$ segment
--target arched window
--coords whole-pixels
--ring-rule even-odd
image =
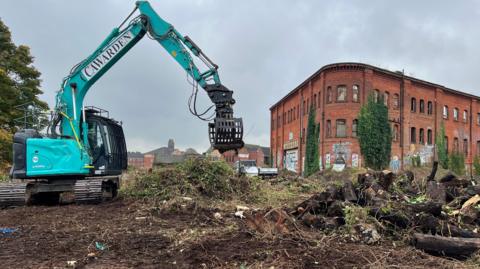
[[[421,113],[425,113],[424,100],[422,99],[420,99],[419,104],[419,112]]]
[[[427,108],[427,113],[428,115],[432,115],[433,113],[433,103],[430,101],[428,101]]]
[[[443,117],[444,119],[448,119],[449,117],[449,110],[447,105],[444,105],[443,108]]]
[[[416,129],[415,127],[411,127],[410,138],[411,144],[416,144]]]
[[[399,109],[399,96],[398,94],[394,94],[393,96],[392,105],[393,103],[393,108],[395,109]]]
[[[399,139],[399,125],[397,124],[394,125],[393,136],[393,141],[398,141]]]
[[[353,85],[352,88],[352,101],[355,102],[359,102],[360,100],[359,86],[357,85]]]
[[[421,128],[419,130],[419,144],[425,144],[424,135],[424,130],[425,129]]]
[[[376,89],[373,91],[373,95],[374,101],[378,103],[379,101],[379,99],[380,93],[378,89]]]
[[[327,120],[326,127],[326,137],[331,137],[332,134],[331,129],[331,120]]]
[[[459,112],[458,108],[454,108],[453,115],[454,120],[457,121],[458,121],[459,116]]]
[[[456,153],[460,152],[459,151],[459,139],[456,137],[454,137],[453,151]]]
[[[411,112],[416,112],[416,98],[412,97],[411,100]]]
[[[312,103],[314,109],[315,107],[316,109],[317,95],[317,94],[314,94],[312,101],[313,105]]]
[[[352,123],[352,137],[357,137],[357,132],[358,120],[356,119],[354,119]]]
[[[385,106],[389,107],[389,93],[387,90],[385,93],[384,91],[383,97],[383,101]]]
[[[468,156],[468,139],[464,139],[463,144],[463,152],[465,156]]]
[[[319,92],[318,96],[318,100],[317,105],[318,103],[318,108],[320,108],[321,102],[321,95]]]
[[[428,145],[432,145],[433,144],[433,140],[432,131],[433,130],[429,129],[427,131],[427,143]]]
[[[463,115],[463,122],[466,123],[467,123],[468,117],[468,111],[466,110],[464,110]]]
[[[340,85],[338,86],[337,87],[337,97],[336,101],[339,102],[346,102],[347,100],[347,87],[344,85]]]
[[[327,103],[331,103],[332,101],[332,90],[330,86],[328,87],[327,88]]]

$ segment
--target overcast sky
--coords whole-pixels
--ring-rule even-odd
[[[243,117],[247,143],[269,144],[269,107],[321,67],[334,62],[351,61],[363,62],[392,70],[405,70],[406,74],[480,96],[480,13],[480,1],[261,1],[255,0],[241,1],[208,0],[186,1],[171,0],[157,1],[152,0],[151,4],[160,16],[175,26],[179,32],[192,38],[212,60],[220,66],[219,73],[223,84],[232,90],[237,101],[234,115]],[[177,148],[193,147],[201,152],[208,148],[207,124],[189,114],[186,103],[192,87],[186,82],[186,74],[156,41],[144,38],[89,90],[85,103],[107,109],[113,117],[123,122],[129,150],[147,151],[166,144],[169,138],[175,138]],[[72,66],[88,56],[99,44],[133,9],[135,1],[119,0],[93,0],[71,1],[49,0],[1,0],[0,5],[0,17],[10,29],[15,43],[29,45],[35,60],[34,64],[42,73],[43,98],[53,109],[55,92],[59,89],[62,78],[67,75]],[[209,103],[202,91],[201,106],[206,107]]]

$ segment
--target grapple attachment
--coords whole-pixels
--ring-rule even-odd
[[[230,150],[238,150],[244,146],[243,137],[243,123],[241,118],[224,118],[216,117],[213,123],[209,123],[209,135],[211,146],[215,149],[219,150],[220,153]]]

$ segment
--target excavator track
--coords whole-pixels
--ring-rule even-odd
[[[102,190],[103,181],[100,177],[99,179],[93,179],[77,180],[74,187],[75,202],[80,204],[85,203],[99,203],[103,201],[103,188]]]
[[[15,206],[21,206],[26,204],[27,199],[27,195],[26,191],[27,183],[11,183],[4,183],[0,184],[0,208]]]
[[[24,182],[0,183],[0,208],[12,207],[36,204],[66,204],[70,203],[85,204],[95,204],[110,200],[116,196],[120,181],[119,177],[93,177],[69,181],[72,183],[58,182],[32,181]],[[68,196],[62,196],[66,194]]]

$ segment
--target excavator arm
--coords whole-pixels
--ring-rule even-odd
[[[92,85],[102,76],[140,40],[147,34],[152,39],[156,40],[175,60],[187,73],[193,80],[195,100],[198,86],[204,89],[215,106],[215,116],[212,123],[208,125],[211,146],[221,152],[242,147],[243,126],[241,118],[234,118],[232,106],[235,102],[232,96],[234,93],[221,84],[218,72],[218,68],[188,36],[183,36],[170,24],[164,20],[155,12],[147,1],[136,1],[136,7],[120,26],[113,29],[109,35],[91,55],[73,68],[71,72],[62,82],[61,89],[58,93],[54,115],[50,129],[52,136],[59,137],[74,138],[81,151],[82,159],[90,159],[87,132],[88,128],[85,118],[83,105],[85,96]],[[194,62],[193,57],[200,59],[206,67],[202,73]],[[204,114],[198,113],[194,107],[191,112],[200,118],[205,120]],[[129,21],[129,19],[138,10],[140,14]],[[57,126],[61,126],[59,132]]]

